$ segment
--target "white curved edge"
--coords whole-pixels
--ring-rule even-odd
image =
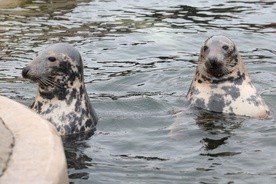
[[[8,166],[2,177],[0,177],[0,183],[37,183],[63,184],[68,183],[67,165],[61,138],[53,125],[36,113],[27,107],[21,104],[0,95],[0,116],[13,134],[15,142],[10,159],[8,163]]]

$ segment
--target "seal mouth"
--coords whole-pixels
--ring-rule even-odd
[[[206,71],[207,73],[214,77],[219,78],[220,78],[226,74],[223,72],[223,68],[208,68]]]
[[[219,61],[215,58],[212,58],[208,59],[205,63],[205,68],[207,73],[217,78],[219,78],[226,74],[227,72],[225,74],[225,70],[224,67],[225,69],[223,62]]]

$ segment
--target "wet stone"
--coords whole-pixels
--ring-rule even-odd
[[[14,144],[14,138],[12,133],[5,124],[3,120],[0,117],[0,177],[2,176],[7,168],[10,157],[12,153],[12,151]]]

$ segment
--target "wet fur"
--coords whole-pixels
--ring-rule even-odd
[[[66,135],[89,131],[95,129],[97,121],[97,116],[92,106],[91,105],[85,88],[83,76],[83,67],[81,57],[78,51],[69,45],[67,44],[54,44],[39,53],[36,58],[25,67],[22,72],[23,77],[31,79],[33,81],[38,83],[38,91],[31,108],[55,125],[55,126],[61,135]]]
[[[202,46],[195,75],[192,82],[187,95],[188,100],[196,107],[215,112],[239,115],[262,118],[267,118],[269,114],[269,110],[261,97],[257,92],[250,79],[235,45],[230,39],[224,36],[214,36],[207,39]]]

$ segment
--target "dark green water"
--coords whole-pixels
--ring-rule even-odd
[[[36,85],[21,78],[21,70],[37,51],[50,43],[68,42],[74,45],[81,53],[84,61],[86,86],[93,105],[100,118],[95,134],[86,140],[74,142],[65,142],[65,147],[69,170],[70,183],[126,183],[148,184],[163,183],[276,183],[276,124],[275,116],[276,94],[276,37],[276,3],[272,1],[187,1],[173,0],[169,1],[145,0],[116,1],[111,0],[93,1],[84,0],[76,1],[55,0],[51,1],[40,0],[34,1],[29,0],[7,7],[0,7],[0,94],[16,100],[26,105],[30,104],[36,92]],[[252,80],[272,111],[271,120],[262,120],[205,113],[189,109],[184,98],[195,70],[195,65],[202,42],[213,34],[222,34],[231,38],[236,44],[243,58]]]

